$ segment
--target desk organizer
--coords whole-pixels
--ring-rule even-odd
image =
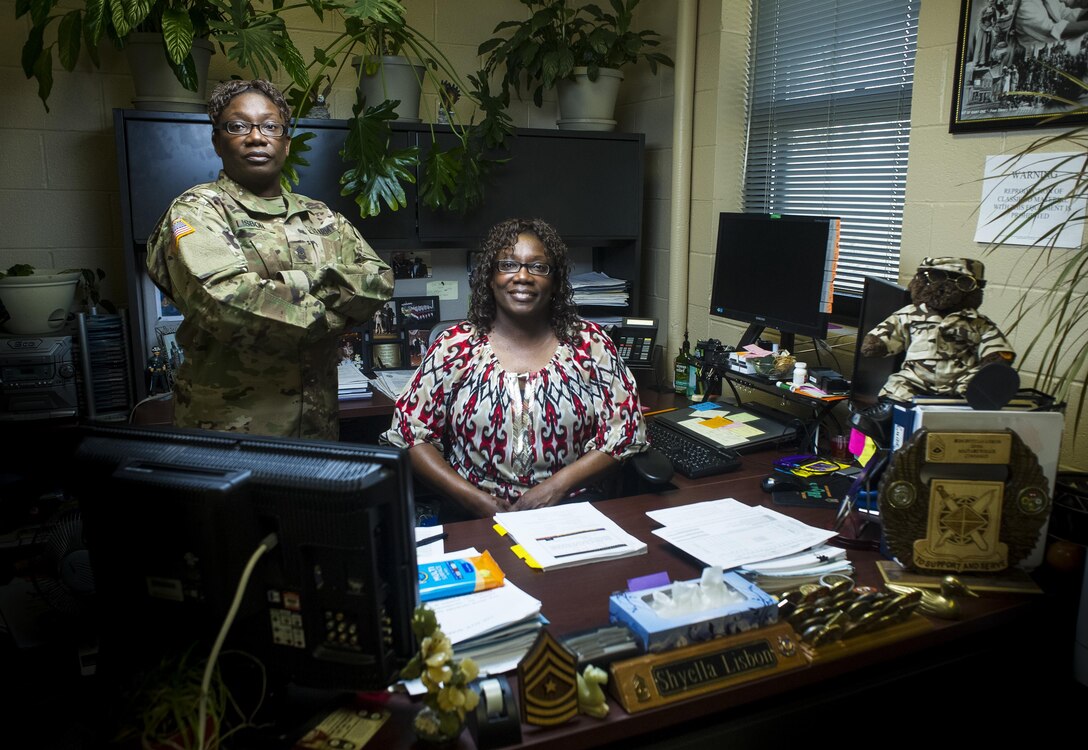
[[[610,596],[609,608],[610,622],[627,626],[647,652],[658,652],[720,637],[740,633],[777,622],[777,604],[773,597],[735,572],[723,572],[724,583],[733,601],[721,607],[670,617],[661,616],[652,606],[655,592],[672,593],[673,584],[630,592],[617,593]]]

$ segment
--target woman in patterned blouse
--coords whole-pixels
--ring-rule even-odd
[[[385,437],[391,444],[408,448],[415,473],[428,485],[475,517],[486,517],[498,512],[550,506],[580,493],[617,468],[622,459],[646,449],[645,431],[634,380],[607,335],[596,324],[581,319],[573,302],[567,249],[553,228],[539,219],[510,219],[493,227],[482,245],[481,256],[470,277],[471,296],[468,320],[444,332],[427,351],[417,372],[397,402],[392,425]]]

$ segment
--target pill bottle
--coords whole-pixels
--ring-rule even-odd
[[[807,367],[806,363],[798,361],[795,364],[793,372],[792,383],[795,387],[799,387],[805,385],[807,381]]]

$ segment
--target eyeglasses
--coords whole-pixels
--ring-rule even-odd
[[[966,292],[970,292],[985,286],[985,281],[979,282],[975,277],[968,275],[949,272],[938,269],[926,269],[918,273],[930,283],[937,283],[945,281],[951,281],[959,291]]]
[[[246,121],[230,120],[222,124],[219,128],[230,135],[235,136],[239,136],[248,135],[256,126],[264,136],[274,138],[279,138],[284,136],[286,130],[285,125],[277,122],[252,123]]]
[[[517,274],[522,268],[526,268],[530,274],[540,276],[548,276],[552,270],[550,264],[539,262],[521,263],[517,261],[509,259],[501,259],[496,262],[496,268],[499,273],[508,274]]]

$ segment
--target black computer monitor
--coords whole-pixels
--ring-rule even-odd
[[[719,218],[710,315],[750,323],[738,346],[744,346],[755,341],[766,327],[778,329],[782,346],[792,351],[794,334],[822,338],[826,336],[833,295],[833,280],[837,258],[839,220],[833,217],[723,212]]]
[[[244,569],[263,540],[276,542],[257,562],[227,642],[259,658],[275,683],[333,690],[379,689],[389,685],[416,649],[410,621],[418,600],[411,474],[406,452],[392,447],[246,436],[220,432],[132,427],[95,426],[86,429],[75,451],[68,494],[78,500],[95,584],[100,636],[99,671],[113,685],[169,656],[191,649],[195,656],[206,656],[228,611]]]
[[[850,399],[858,409],[876,405],[880,391],[889,376],[900,369],[904,355],[882,357],[866,357],[861,354],[861,346],[865,335],[892,313],[911,302],[909,291],[897,283],[872,277],[865,277],[858,326]]]

